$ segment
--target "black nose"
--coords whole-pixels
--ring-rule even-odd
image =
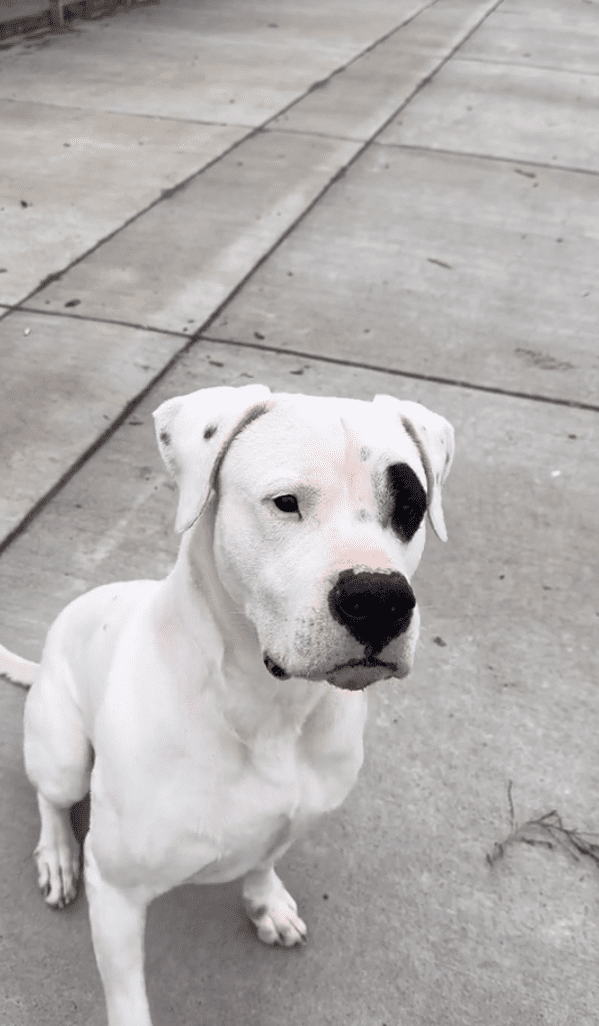
[[[350,569],[340,572],[337,582],[329,594],[329,608],[334,619],[343,624],[357,641],[366,646],[367,655],[376,654],[392,640],[404,632],[409,625],[416,602],[415,595],[406,578],[400,573],[363,572],[355,573]]]

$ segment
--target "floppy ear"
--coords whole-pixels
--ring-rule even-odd
[[[437,536],[443,541],[448,540],[443,514],[441,497],[442,487],[448,475],[454,455],[454,432],[450,423],[444,418],[416,402],[398,400],[394,397],[379,394],[372,402],[382,410],[394,411],[418,449],[423,465],[427,482],[427,505],[429,518]]]
[[[214,487],[220,466],[232,441],[245,426],[268,410],[265,400],[272,394],[266,385],[249,385],[236,388],[227,386],[202,389],[185,396],[175,397],[163,403],[153,414],[159,450],[167,468],[176,480],[180,494],[175,528],[178,534],[188,530],[201,514]]]

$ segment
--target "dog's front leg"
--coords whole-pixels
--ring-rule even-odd
[[[117,889],[103,879],[92,851],[88,835],[85,846],[85,879],[95,956],[104,988],[109,1026],[152,1026],[146,992],[144,969],[144,936],[148,900],[146,895],[140,896],[138,889]]]

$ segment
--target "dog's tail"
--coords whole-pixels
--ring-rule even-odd
[[[30,687],[34,680],[39,664],[21,657],[11,652],[0,644],[0,677],[4,677],[12,683],[26,688]]]

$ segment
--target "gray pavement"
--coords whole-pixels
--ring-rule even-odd
[[[597,4],[579,0],[394,0],[303,2],[165,0],[2,52],[0,82],[0,171],[10,187],[0,215],[0,336],[5,396],[0,411],[4,485],[0,498],[3,643],[34,659],[53,616],[73,597],[106,580],[165,575],[176,551],[173,491],[155,449],[150,413],[165,397],[205,386],[263,381],[275,389],[370,398],[377,391],[420,400],[451,419],[459,451],[447,488],[448,546],[430,540],[416,580],[424,627],[413,677],[372,687],[366,763],[359,784],[343,809],[290,851],[281,868],[311,933],[302,951],[271,951],[258,944],[242,913],[238,886],[178,889],[152,906],[147,939],[149,991],[155,1025],[352,1023],[358,1026],[595,1025],[599,1000],[599,868],[592,858],[538,829],[507,845],[491,867],[487,859],[515,828],[555,809],[568,829],[599,832],[597,515],[599,171],[593,135],[599,77]],[[6,684],[0,691],[0,862],[0,1025],[101,1026],[104,1014],[83,895],[62,913],[49,913],[38,896],[31,858],[38,818],[20,756],[23,692]]]

